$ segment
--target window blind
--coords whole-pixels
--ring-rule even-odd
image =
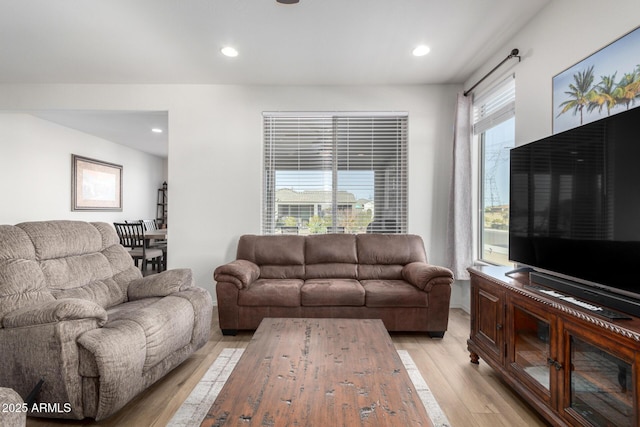
[[[515,116],[515,75],[510,76],[490,89],[486,92],[473,99],[473,132],[477,135]]]
[[[283,233],[316,234],[336,232],[355,233],[373,232],[382,233],[406,233],[407,224],[407,113],[264,113],[264,159],[262,229],[263,234]]]

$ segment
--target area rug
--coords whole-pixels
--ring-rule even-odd
[[[199,382],[168,424],[169,427],[190,427],[200,425],[241,356],[244,350],[243,348],[225,348]],[[399,355],[419,396],[425,407],[435,427],[449,427],[450,423],[434,397],[410,355],[406,350],[398,350]]]

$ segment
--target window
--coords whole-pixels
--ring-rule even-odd
[[[488,263],[503,265],[508,265],[509,193],[509,150],[515,146],[515,78],[511,76],[490,90],[474,99],[473,108],[474,133],[479,143],[479,160],[480,164],[479,195],[480,210],[478,230],[479,258]]]
[[[335,232],[356,233],[405,233],[407,228],[407,114],[363,113],[264,113],[264,159],[262,229],[263,234],[285,233],[318,234]]]

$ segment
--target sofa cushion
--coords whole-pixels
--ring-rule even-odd
[[[336,278],[357,279],[357,262],[356,239],[355,235],[349,234],[328,234],[326,235],[312,235],[306,237],[305,254],[305,267],[307,279],[321,278]]]
[[[303,280],[297,279],[258,279],[247,288],[239,290],[238,295],[238,305],[243,306],[269,306],[296,307],[300,306],[300,291],[303,284]]]
[[[305,279],[330,279],[334,278],[357,279],[357,274],[358,270],[356,264],[334,263],[329,263],[325,264],[321,264],[305,265]]]
[[[85,254],[45,260],[40,263],[51,293],[56,299],[67,298],[80,298],[92,301],[106,308],[126,301],[126,295],[121,285],[112,279],[114,272],[108,259],[100,252],[94,252]]]
[[[29,236],[35,249],[36,257],[40,261],[98,252],[104,248],[102,234],[95,226],[90,223],[78,221],[71,221],[62,220],[56,221],[25,222],[15,225],[23,229]]]
[[[284,235],[270,235],[266,236],[246,235],[242,235],[239,241],[237,253],[237,258],[247,260],[252,262],[260,267],[260,277],[271,279],[288,279],[303,278],[305,274],[305,267],[304,251],[305,241],[304,236]]]
[[[428,307],[428,302],[427,294],[416,287],[403,280],[364,280],[361,281],[366,293],[365,303],[367,307]]]
[[[333,263],[345,263],[356,264],[358,261],[356,247],[356,236],[353,234],[326,234],[324,235],[311,235],[306,237],[305,254],[305,262],[308,264]]]
[[[114,322],[118,320],[128,318],[129,313],[141,310],[148,306],[153,304],[161,299],[161,297],[155,297],[151,298],[147,298],[126,303],[117,305],[107,310],[108,320],[107,324]]]
[[[126,296],[122,290],[113,279],[109,278],[110,279],[92,281],[83,286],[66,289],[52,289],[51,292],[56,299],[77,298],[88,300],[96,303],[105,308],[120,304],[126,300]]]
[[[145,371],[154,366],[179,349],[189,344],[194,326],[194,311],[190,301],[176,296],[168,296],[163,298],[149,298],[149,301],[141,300],[119,305],[117,310],[111,310],[112,318],[104,327],[106,328],[117,327],[121,321],[132,321],[139,325],[145,336],[145,342],[146,354],[143,369]]]
[[[54,300],[46,285],[46,281],[39,264],[36,260],[35,249],[28,234],[18,227],[10,225],[0,225],[0,272],[0,323],[3,316],[11,311],[40,303]]]
[[[15,310],[34,305],[54,300],[55,299],[47,288],[44,276],[37,262],[32,260],[20,259],[0,259],[0,324],[5,315]],[[2,231],[0,228],[0,239],[2,239]]]
[[[361,280],[370,280],[374,279],[387,280],[403,280],[402,274],[403,266],[401,265],[388,265],[379,264],[375,265],[358,265],[358,278]]]
[[[0,260],[21,259],[35,260],[36,258],[35,249],[28,234],[25,231],[18,227],[10,225],[0,225],[0,238],[2,242],[0,246]]]
[[[361,284],[356,280],[348,279],[312,279],[306,280],[301,289],[301,304],[304,306],[363,306],[365,302],[365,291]]]
[[[413,235],[357,234],[358,274],[358,280],[378,279],[397,280],[402,280],[402,269],[405,264],[419,261],[426,262],[426,255],[421,237]]]
[[[91,223],[76,221],[60,220],[56,221],[24,222],[15,226],[0,226],[0,238],[3,243],[0,253],[0,276],[5,276],[1,282],[11,285],[6,299],[0,294],[7,311],[51,299],[81,298],[94,302],[105,308],[124,302],[126,298],[126,286],[130,280],[141,276],[141,272],[133,267],[131,258],[120,244],[113,227],[105,223]],[[129,271],[125,276],[119,277],[123,271]]]

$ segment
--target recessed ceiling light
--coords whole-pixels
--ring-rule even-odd
[[[424,45],[419,45],[412,52],[414,56],[422,56],[426,55],[430,52],[430,48],[428,46]]]
[[[235,48],[228,46],[223,48],[222,47],[221,52],[222,54],[228,57],[236,57],[238,56],[238,52]]]
[[[155,133],[161,133],[164,131],[160,128],[152,128],[151,131]]]

